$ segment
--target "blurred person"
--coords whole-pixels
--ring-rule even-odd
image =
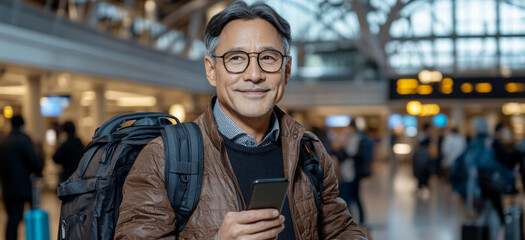
[[[520,177],[521,175],[522,191],[525,191],[525,138],[521,140],[517,142],[517,143],[510,153],[510,159],[508,167],[514,169],[517,167]],[[518,190],[517,188],[516,191]]]
[[[494,147],[498,145],[496,139],[496,138],[490,136],[489,133],[488,121],[484,118],[476,118],[474,122],[475,134],[476,132],[474,139],[471,141],[484,141],[488,145],[493,148],[494,152],[496,156],[496,160],[504,164],[508,155],[506,152],[500,152]],[[481,183],[480,185],[482,192],[482,197],[489,200],[493,205],[497,212],[499,217],[502,224],[504,223],[504,218],[502,201],[502,197],[501,193],[494,192],[484,187]],[[497,126],[495,127],[499,130],[501,127]]]
[[[428,174],[437,173],[439,176],[439,170],[440,166],[438,166],[438,159],[440,154],[438,153],[439,149],[439,144],[433,136],[433,129],[431,124],[429,123],[424,123],[421,130],[418,134],[418,139],[417,146],[419,146],[424,142],[428,142],[428,146],[425,147],[428,151],[430,158],[429,169],[430,173]]]
[[[500,229],[505,223],[502,199],[504,195],[500,192],[496,191],[480,181],[481,195],[483,202],[482,210],[488,217],[490,239],[497,240]],[[493,149],[496,161],[503,165],[507,165],[510,157],[508,153],[500,142],[501,130],[503,129],[504,125],[500,123],[495,126],[495,133],[493,137],[490,136],[489,131],[489,127],[487,119],[483,118],[474,119],[475,136],[472,141],[484,141],[488,147]],[[490,217],[493,211],[495,211],[499,221],[494,221]],[[482,174],[478,169],[478,174]]]
[[[444,169],[442,168],[443,162],[442,164],[443,160],[444,157],[442,151],[444,139],[445,138],[444,129],[440,127],[438,137],[436,144],[436,150],[437,152],[435,162],[435,174],[440,177],[442,177],[444,174]]]
[[[397,171],[397,162],[398,160],[395,152],[394,151],[394,147],[399,141],[400,137],[400,133],[399,133],[394,129],[393,128],[390,132],[389,141],[389,146],[388,153],[390,157],[390,171],[389,176],[393,177]]]
[[[215,87],[217,95],[212,98],[208,107],[194,122],[201,128],[204,146],[204,169],[199,202],[183,231],[177,237],[181,239],[287,239],[366,239],[365,235],[346,208],[344,201],[339,196],[337,181],[330,157],[319,140],[314,136],[313,143],[323,169],[323,188],[320,205],[321,211],[317,210],[310,180],[298,164],[301,139],[304,134],[311,136],[304,127],[276,106],[282,97],[291,72],[291,61],[290,52],[291,36],[289,24],[269,6],[260,2],[249,5],[242,1],[237,1],[211,18],[206,28],[205,39],[207,54],[204,59],[206,76],[211,86]],[[157,138],[148,143],[139,155],[126,178],[123,188],[123,197],[114,239],[146,239],[175,238],[177,219],[166,192],[164,179],[165,153],[161,139]],[[245,210],[251,182],[258,178],[276,178],[287,177],[290,184],[281,214],[275,209]]]
[[[341,145],[340,143],[337,147],[339,149],[335,151],[334,154],[339,161],[339,165],[341,180],[339,187],[340,195],[346,202],[349,209],[350,209],[355,205],[358,211],[358,219],[362,225],[365,221],[365,215],[360,195],[360,183],[365,174],[364,172],[365,156],[365,151],[363,142],[364,138],[364,133],[358,132],[355,121],[351,121]]]
[[[427,197],[429,189],[428,188],[428,183],[430,175],[431,169],[431,159],[429,151],[430,138],[427,138],[420,142],[416,150],[413,155],[413,173],[417,180],[417,186],[416,193],[420,194],[424,197]]]
[[[466,141],[465,137],[460,134],[456,128],[452,128],[444,138],[443,143],[441,150],[443,157],[442,166],[444,173],[445,177],[449,178],[448,177],[450,170],[453,165],[455,161],[464,151],[466,147]]]
[[[427,123],[424,123],[421,130],[418,135],[418,140],[419,144],[423,142],[424,141],[428,140],[430,144],[431,140],[431,132],[430,134],[431,128],[431,124]]]
[[[519,166],[519,170],[521,177],[522,185],[523,189],[522,189],[525,193],[525,138],[521,140],[517,145],[514,152],[514,162],[518,164]]]
[[[21,116],[17,115],[11,118],[12,131],[1,140],[0,147],[0,178],[2,182],[2,192],[4,199],[4,204],[8,215],[8,219],[6,227],[5,240],[17,240],[18,227],[23,217],[24,205],[27,201],[32,205],[32,181],[31,174],[41,175],[42,165],[36,153],[32,142],[29,136],[25,134],[23,128],[24,124],[24,120]]]
[[[62,173],[60,175],[60,182],[66,181],[75,171],[82,157],[84,151],[84,147],[81,141],[75,134],[75,125],[71,121],[67,121],[62,125],[62,129],[66,134],[67,136],[64,142],[62,143],[53,156],[53,159],[55,163],[62,165],[63,169]]]
[[[511,152],[505,145],[503,140],[504,136],[503,137],[506,126],[501,122],[500,122],[495,126],[494,131],[494,133],[492,146],[496,155],[497,159],[502,163],[510,167],[514,164],[511,161]]]
[[[332,150],[332,145],[330,140],[328,136],[328,131],[325,129],[320,127],[314,126],[313,126],[311,130],[311,132],[317,136],[329,154]]]
[[[477,217],[476,221],[487,224],[489,228],[489,239],[493,240],[497,239],[499,233],[504,223],[504,218],[502,200],[503,194],[509,184],[514,184],[513,180],[512,182],[502,182],[507,179],[512,179],[513,172],[503,164],[497,156],[494,147],[494,138],[489,135],[489,126],[486,118],[478,117],[473,120],[474,136],[467,146],[466,150],[456,161],[450,175],[454,190],[461,194],[467,204],[467,211],[471,208],[477,212]],[[500,180],[496,182],[493,180],[494,173],[498,173]],[[500,182],[506,185],[497,184],[495,184]]]

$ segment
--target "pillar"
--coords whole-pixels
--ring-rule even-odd
[[[92,108],[93,124],[94,129],[103,124],[106,119],[105,118],[105,111],[106,113],[105,104],[105,97],[104,95],[105,91],[105,87],[103,84],[97,83],[95,84],[94,84],[93,88],[95,95]]]
[[[152,107],[152,111],[157,112],[168,112],[168,111],[164,103],[164,98],[162,94],[163,93],[157,93],[155,97],[156,99],[156,104]]]
[[[26,93],[23,100],[23,116],[25,123],[25,129],[27,134],[31,137],[32,141],[36,144],[41,144],[44,139],[44,119],[41,113],[40,109],[41,87],[42,89],[41,83],[42,75],[31,75],[26,77]]]

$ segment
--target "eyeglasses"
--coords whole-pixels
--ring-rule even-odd
[[[246,70],[250,63],[250,54],[257,54],[257,62],[260,68],[265,72],[270,73],[274,73],[279,71],[282,67],[283,59],[289,56],[285,56],[277,50],[265,50],[260,52],[252,52],[248,53],[243,51],[230,51],[221,56],[217,56],[213,55],[213,57],[218,58],[222,58],[224,63],[225,68],[228,72],[233,73],[241,73]]]

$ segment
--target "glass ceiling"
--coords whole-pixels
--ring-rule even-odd
[[[266,0],[273,7],[290,22],[294,44],[293,53],[295,68],[293,73],[304,77],[317,78],[331,74],[352,79],[376,79],[415,74],[424,69],[438,70],[450,76],[516,76],[525,74],[525,0],[318,0]],[[64,14],[74,21],[80,21],[117,36],[191,59],[199,59],[206,55],[202,38],[207,20],[216,12],[224,8],[228,1],[157,1],[153,0],[133,1],[97,1],[74,0],[68,2],[67,8],[58,9],[57,13]],[[245,0],[250,4],[256,0]],[[84,9],[95,9],[90,12]]]
[[[354,48],[384,67],[387,75],[397,75],[414,74],[423,69],[434,69],[457,75],[484,72],[498,76],[509,72],[522,72],[525,67],[525,1],[470,0],[414,0],[410,1],[380,0],[362,1],[324,0],[292,1],[268,0],[267,3],[272,6],[290,22],[294,41],[302,44],[306,43],[329,42]]]

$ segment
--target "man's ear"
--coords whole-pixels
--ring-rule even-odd
[[[215,62],[211,57],[207,56],[205,56],[204,60],[206,75],[208,81],[211,86],[216,87],[216,76]]]
[[[291,68],[292,58],[293,57],[289,56],[287,58],[287,63],[285,65],[285,73],[284,77],[285,85],[287,84],[289,79],[291,75]]]

